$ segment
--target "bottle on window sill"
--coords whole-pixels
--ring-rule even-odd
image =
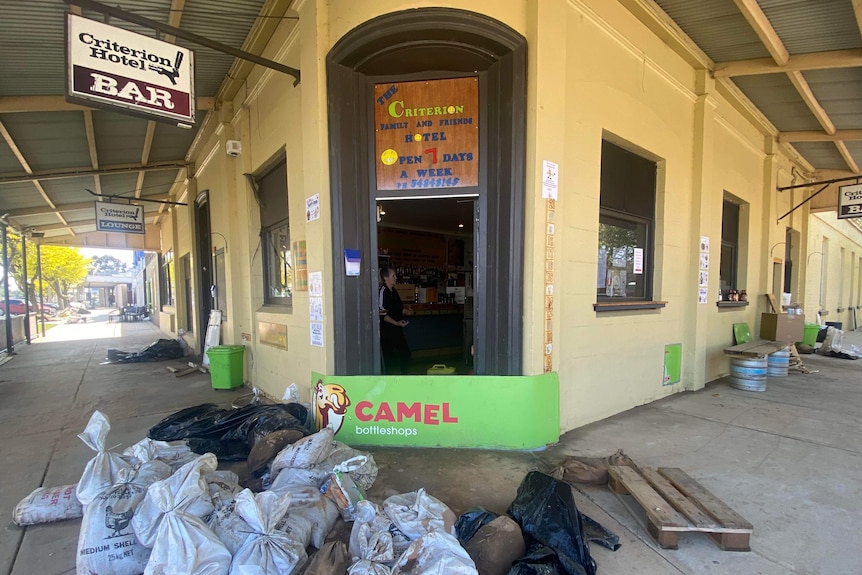
[[[742,302],[747,302],[748,298],[746,290],[741,290],[739,293],[739,301]]]

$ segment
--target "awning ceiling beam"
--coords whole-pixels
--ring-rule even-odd
[[[66,4],[78,6],[83,9],[98,12],[116,18],[181,38],[229,55],[290,75],[295,79],[294,86],[298,85],[300,81],[300,71],[296,69],[251,53],[209,39],[173,26],[143,17],[127,11],[90,0],[63,0]]]
[[[146,166],[138,164],[124,164],[109,166],[104,166],[98,169],[78,168],[37,172],[33,172],[26,175],[16,174],[0,175],[0,184],[26,182],[40,180],[61,179],[118,174],[137,172],[176,170],[183,169],[189,166],[184,159],[159,162],[155,162]]]

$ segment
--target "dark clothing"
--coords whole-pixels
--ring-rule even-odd
[[[394,288],[390,289],[384,285],[380,287],[378,304],[380,309],[387,311],[386,315],[380,317],[381,352],[383,356],[386,372],[397,366],[402,374],[407,374],[407,368],[411,353],[404,334],[403,328],[385,321],[385,317],[389,317],[396,321],[404,320],[402,303],[398,293]]]

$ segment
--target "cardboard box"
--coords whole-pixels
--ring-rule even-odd
[[[438,293],[436,288],[419,288],[419,303],[437,303],[438,299]]]
[[[769,313],[762,313],[761,318],[760,336],[762,339],[792,343],[803,340],[804,335],[804,315],[797,315]]]
[[[402,302],[406,302],[413,303],[416,297],[416,286],[413,284],[396,284],[395,288]]]

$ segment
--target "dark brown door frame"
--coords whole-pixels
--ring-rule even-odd
[[[210,313],[213,308],[211,289],[213,283],[212,264],[213,260],[212,256],[211,223],[209,205],[209,191],[205,190],[199,193],[195,201],[195,235],[197,242],[197,250],[198,254],[196,275],[198,279],[198,308],[197,318],[199,326],[198,333],[198,338],[202,354],[205,347],[206,334]]]
[[[372,147],[356,143],[372,141],[370,116],[370,78],[413,77],[430,73],[437,77],[478,73],[482,81],[482,120],[486,135],[481,150],[486,168],[478,200],[479,223],[475,285],[476,295],[476,373],[519,376],[522,364],[524,213],[526,118],[526,39],[504,24],[481,14],[456,9],[428,8],[397,12],[373,19],[352,30],[335,45],[327,57],[327,69],[333,240],[335,373],[341,375],[379,373],[378,315],[375,303],[377,284],[374,184]],[[361,276],[346,277],[342,253],[345,248],[359,249],[362,255]]]

